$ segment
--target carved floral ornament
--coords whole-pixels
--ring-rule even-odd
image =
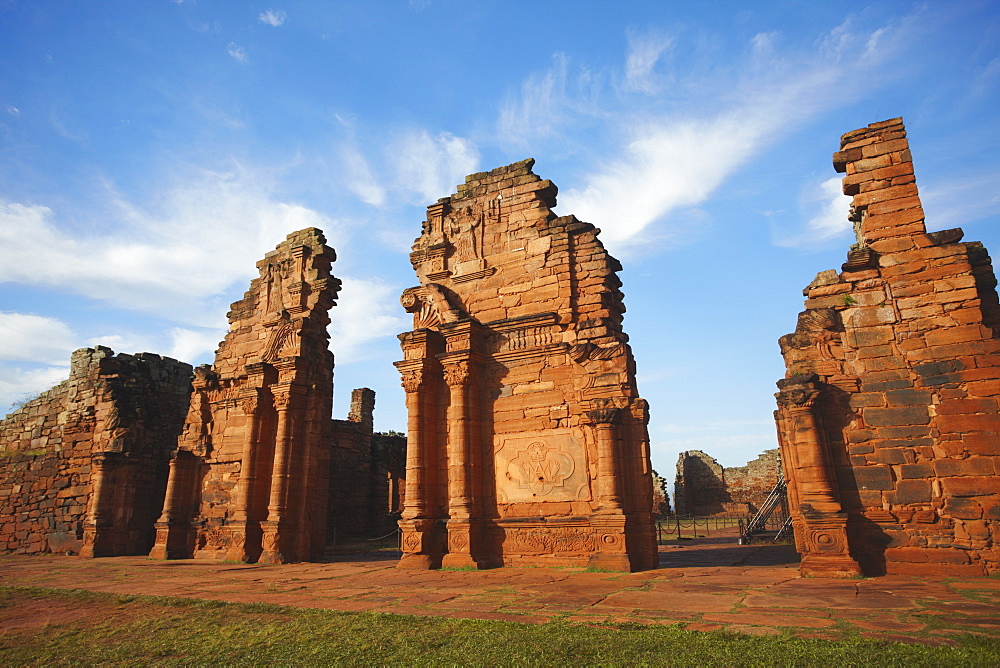
[[[418,392],[420,388],[423,384],[425,379],[425,372],[421,369],[413,369],[401,371],[402,379],[401,385],[407,393],[413,393]]]
[[[473,376],[474,370],[468,361],[461,361],[447,364],[444,367],[444,377],[446,384],[453,387],[466,384]]]
[[[620,413],[620,409],[613,407],[602,407],[587,412],[588,417],[594,424],[612,424],[616,422]]]

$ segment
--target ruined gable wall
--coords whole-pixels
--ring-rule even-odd
[[[151,555],[158,558],[195,557],[278,563],[321,557],[325,540],[332,401],[333,354],[328,350],[328,314],[341,284],[329,271],[335,256],[319,229],[309,228],[293,233],[256,264],[259,272],[242,299],[234,303],[229,313],[230,330],[217,351],[214,365],[195,369],[194,393],[171,467],[171,479],[164,513],[157,525],[157,542]]]
[[[675,484],[675,506],[678,514],[703,516],[729,514],[754,514],[776,485],[781,472],[781,463],[778,448],[766,451],[743,467],[723,467],[712,457],[701,451],[687,451],[679,454]]]
[[[986,250],[977,242],[961,242],[961,229],[927,233],[902,119],[892,119],[845,134],[833,164],[844,174],[844,192],[853,197],[852,217],[858,237],[841,272],[823,271],[806,290],[806,310],[800,315],[796,332],[780,339],[788,373],[779,386],[777,417],[804,572],[824,573],[828,561],[849,575],[861,568],[865,573],[972,574],[1000,570],[1000,437],[1000,334],[995,277]]]
[[[88,539],[87,551],[108,554],[142,554],[151,547],[153,523],[161,511],[169,454],[179,433],[190,392],[191,365],[148,353],[116,356],[106,347],[74,351],[69,378],[7,416],[0,424],[0,551],[30,552],[82,552]],[[94,505],[94,475],[100,471],[106,501],[100,509]],[[103,512],[101,534],[88,512]]]
[[[656,565],[649,506],[652,493],[646,432],[647,408],[636,392],[633,360],[621,325],[624,309],[618,276],[620,264],[603,249],[593,225],[553,214],[556,187],[531,172],[532,160],[469,176],[456,194],[428,207],[428,218],[410,256],[421,285],[403,292],[403,304],[414,316],[414,330],[400,336],[405,359],[399,363],[410,411],[407,509],[404,513],[404,563],[435,564],[444,553],[452,565],[580,563],[600,554],[618,562]],[[446,546],[431,526],[449,517]],[[603,507],[602,520],[591,519]]]

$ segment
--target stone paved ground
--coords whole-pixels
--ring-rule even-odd
[[[598,625],[609,623],[683,624],[689,629],[704,631],[725,630],[760,635],[789,633],[797,636],[836,639],[859,636],[946,645],[956,634],[971,633],[1000,637],[1000,578],[930,580],[906,576],[848,580],[798,577],[797,556],[789,546],[735,545],[733,535],[716,535],[684,542],[682,547],[662,547],[660,569],[632,574],[586,572],[580,569],[511,568],[482,571],[419,571],[394,569],[395,560],[356,557],[342,561],[272,566],[194,560],[154,561],[141,557],[85,559],[50,555],[0,556],[0,584],[79,589],[112,593],[174,596],[343,610],[504,620],[539,623],[555,619]]]

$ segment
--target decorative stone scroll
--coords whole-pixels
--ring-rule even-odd
[[[656,567],[657,557],[651,509],[652,489],[646,405],[637,395],[631,352],[621,325],[624,309],[617,275],[620,265],[603,249],[594,226],[554,214],[556,187],[532,173],[530,160],[468,177],[457,193],[432,205],[410,256],[420,284],[403,292],[401,303],[414,316],[413,331],[400,335],[404,358],[399,363],[409,413],[406,500],[402,517],[403,568],[471,567],[482,568],[506,565],[578,565],[626,571]]]

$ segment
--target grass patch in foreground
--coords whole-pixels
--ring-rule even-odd
[[[156,664],[161,665],[215,664],[350,665],[624,665],[647,664],[751,666],[760,665],[920,665],[976,666],[1000,664],[1000,641],[972,636],[963,637],[959,647],[932,647],[863,640],[832,642],[822,640],[690,632],[673,626],[620,625],[614,628],[595,628],[556,622],[534,625],[509,622],[311,610],[264,604],[237,604],[162,597],[126,596],[29,588],[0,587],[0,618],[9,619],[19,611],[58,610],[66,621],[0,633],[0,665]],[[74,611],[85,613],[70,620]]]

